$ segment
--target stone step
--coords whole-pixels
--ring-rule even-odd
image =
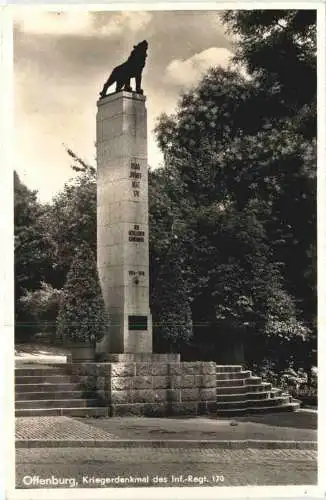
[[[67,374],[63,374],[61,375],[44,375],[40,376],[36,375],[32,376],[16,376],[15,381],[16,384],[31,384],[35,385],[38,384],[62,384],[71,382],[71,377]]]
[[[281,389],[276,388],[272,388],[270,392],[270,397],[272,398],[280,396],[284,393],[283,392]]]
[[[246,386],[251,385],[260,385],[262,381],[260,377],[254,377],[252,376],[248,378],[226,379],[219,380],[221,379],[216,379],[216,386],[219,387],[234,387],[244,385]]]
[[[227,388],[230,390],[231,388],[240,386],[245,387],[246,379],[235,379],[231,380],[227,379],[228,380],[216,380],[216,386],[218,391],[218,388]]]
[[[46,399],[44,400],[54,399],[58,400],[76,399],[80,399],[84,397],[83,391],[58,391],[55,385],[53,391],[45,391],[29,392],[25,391],[21,392],[16,392],[16,401],[31,400],[41,400]]]
[[[261,399],[265,399],[265,400],[269,398],[271,394],[269,391],[263,391],[259,392],[251,392],[239,393],[217,394],[216,396],[216,400],[217,402],[221,402],[244,401],[244,400],[249,401],[253,401]]]
[[[42,409],[49,408],[80,408],[97,406],[99,402],[95,399],[76,399],[58,400],[52,399],[50,400],[24,400],[16,401],[15,405],[16,409],[27,409],[44,408]]]
[[[79,387],[77,383],[67,382],[69,383],[63,383],[55,384],[48,383],[42,384],[44,383],[34,384],[29,383],[17,384],[15,386],[15,393],[35,392],[54,393],[63,391],[66,392],[70,392],[78,391]]]
[[[262,378],[257,376],[252,376],[248,379],[246,379],[246,384],[253,385],[258,385],[262,383]]]
[[[229,401],[217,402],[217,410],[222,409],[230,409],[251,407],[255,408],[256,407],[265,407],[263,406],[274,407],[279,406],[283,404],[290,404],[290,398],[286,396],[281,397],[271,398],[267,398],[260,400],[255,400],[245,399],[238,401]]]
[[[235,372],[241,372],[242,370],[242,366],[240,365],[216,365],[216,373]]]
[[[58,368],[65,368],[71,366],[70,363],[64,362],[50,362],[38,363],[31,361],[23,362],[21,361],[16,364],[15,369],[15,370],[24,368],[31,369],[37,369]]]
[[[233,416],[242,415],[250,413],[250,414],[257,413],[274,413],[283,412],[296,411],[300,409],[300,403],[295,401],[286,404],[282,404],[278,406],[272,406],[267,404],[261,407],[253,406],[248,405],[247,407],[227,409],[218,409],[216,413],[220,416]]]
[[[63,367],[55,366],[57,367],[37,367],[25,368],[27,367],[19,368],[15,368],[15,378],[19,377],[32,376],[38,376],[59,375],[63,375],[67,374],[67,369],[65,365],[61,366]]]
[[[233,394],[240,393],[240,394],[249,392],[253,393],[254,392],[260,392],[269,391],[273,388],[272,387],[270,383],[263,382],[260,384],[253,384],[255,385],[246,384],[236,385],[236,386],[231,384],[223,387],[218,385],[217,392],[219,394],[229,394],[232,392]]]
[[[240,371],[238,372],[233,372],[217,373],[216,375],[216,379],[219,380],[225,380],[242,379],[246,379],[251,377],[252,376],[252,372],[250,371]]]
[[[103,407],[99,407],[95,407],[83,408],[77,407],[79,408],[41,408],[19,409],[15,410],[15,417],[27,416],[31,417],[46,416],[59,416],[82,417],[106,417],[110,416],[107,408]]]

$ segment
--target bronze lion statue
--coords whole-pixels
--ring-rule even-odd
[[[135,78],[136,84],[136,92],[143,95],[143,91],[141,88],[142,73],[146,60],[147,56],[148,42],[145,40],[135,46],[126,62],[114,68],[110,76],[104,85],[100,95],[101,99],[106,96],[107,89],[114,83],[116,83],[116,92],[123,90],[132,92],[132,89],[130,83],[131,78]]]

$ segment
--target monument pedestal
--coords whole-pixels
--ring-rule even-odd
[[[161,354],[153,353],[107,353],[102,356],[101,360],[104,362],[136,362],[148,362],[162,363],[173,362],[180,362],[180,354],[174,353]]]
[[[129,415],[146,416],[197,415],[209,414],[216,412],[216,366],[214,362],[177,362],[165,359],[159,360],[148,359],[147,361],[115,361],[111,362],[75,364],[71,365],[71,373],[79,378],[87,391],[92,393],[94,398],[100,399],[102,406],[107,407],[109,416],[125,416]]]

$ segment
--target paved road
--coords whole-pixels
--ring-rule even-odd
[[[204,417],[190,418],[150,418],[136,417],[87,419],[55,416],[31,417],[17,417],[15,431],[17,440],[45,440],[54,441],[58,440],[79,441],[85,440],[108,441],[113,439],[134,440],[190,440],[240,440],[317,441],[316,418],[318,414],[308,413],[292,413],[288,416],[281,414],[252,417],[244,417],[236,420]]]
[[[89,425],[93,429],[97,428],[103,432],[108,432],[122,439],[190,439],[207,440],[211,439],[222,440],[274,440],[297,441],[317,441],[317,427],[316,423],[317,417],[316,413],[292,412],[288,414],[281,413],[226,419],[208,417],[186,418],[155,418],[121,417],[102,419],[73,419],[77,422]]]
[[[64,448],[58,449],[36,449],[18,449],[16,453],[16,488],[71,487],[87,488],[139,486],[225,486],[307,484],[317,484],[317,451],[305,450],[265,450],[251,449],[247,450],[185,449],[164,449],[156,450],[149,448],[134,449]],[[49,484],[43,482],[50,479]],[[122,482],[124,478],[130,479]]]
[[[260,414],[237,417],[237,422],[242,423],[248,422],[252,423],[268,425],[268,426],[285,427],[299,429],[308,429],[317,431],[318,417],[317,409],[308,409],[304,408],[295,412],[273,413]]]

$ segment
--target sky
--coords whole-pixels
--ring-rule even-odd
[[[147,98],[148,128],[148,163],[151,168],[156,168],[163,160],[156,143],[153,131],[160,113],[174,113],[180,93],[197,83],[205,71],[212,66],[228,66],[232,55],[232,42],[221,23],[218,11],[128,11],[94,12],[81,11],[47,12],[41,9],[21,10],[15,16],[14,43],[14,167],[22,181],[30,188],[37,190],[40,201],[48,202],[73,175],[70,159],[64,148],[63,143],[88,162],[95,165],[95,125],[98,94],[112,69],[126,60],[133,46],[144,39],[149,41],[148,57],[143,74],[142,87]],[[114,86],[108,92],[114,91]]]

